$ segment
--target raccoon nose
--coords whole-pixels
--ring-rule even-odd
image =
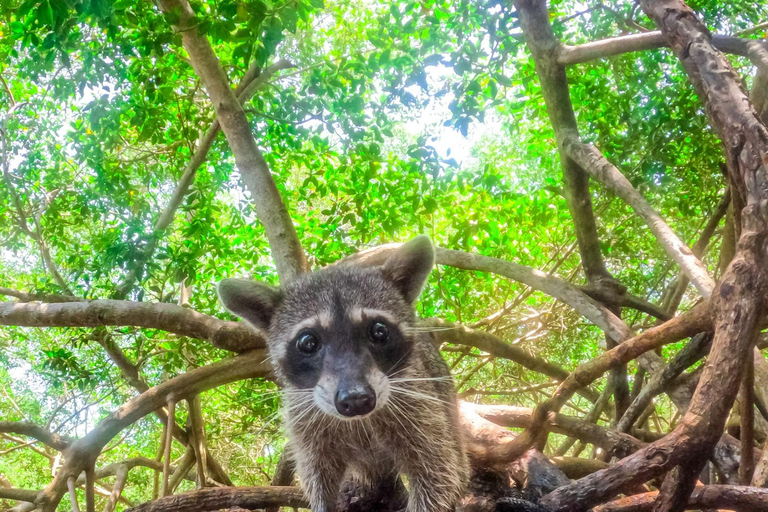
[[[358,416],[368,414],[375,408],[376,402],[376,396],[371,387],[366,385],[365,387],[355,387],[351,389],[344,389],[337,391],[335,398],[335,406],[339,413],[345,416],[350,417]]]

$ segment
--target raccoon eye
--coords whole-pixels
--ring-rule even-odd
[[[381,322],[374,322],[370,328],[370,336],[373,341],[377,343],[382,343],[386,342],[389,338],[389,330],[387,326]]]
[[[320,346],[320,342],[318,338],[314,334],[310,333],[304,333],[299,335],[296,342],[296,346],[298,351],[305,355],[311,355],[316,353]]]

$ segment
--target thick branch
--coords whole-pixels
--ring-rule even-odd
[[[178,16],[178,29],[181,34],[183,44],[189,55],[193,67],[203,83],[216,111],[218,120],[233,152],[239,170],[253,198],[259,219],[264,226],[278,273],[285,282],[310,269],[287,209],[280,195],[267,164],[257,146],[244,110],[233,92],[208,40],[198,29],[199,23],[187,0],[162,0],[158,3],[166,14],[173,13]]]
[[[0,325],[9,325],[33,327],[87,327],[112,326],[133,326],[152,329],[160,329],[180,335],[211,341],[213,345],[226,350],[237,352],[264,347],[264,339],[262,335],[242,322],[228,322],[169,303],[150,303],[114,300],[95,300],[92,301],[50,304],[30,303],[0,303]]]
[[[31,422],[23,421],[0,421],[0,432],[5,433],[12,433],[21,434],[35,439],[57,450],[62,451],[66,449],[74,440],[74,439],[65,436],[61,436]]]
[[[715,286],[714,280],[709,276],[706,268],[698,258],[691,250],[671,229],[662,218],[617,168],[606,159],[594,146],[582,143],[575,134],[569,134],[562,139],[562,146],[567,155],[580,165],[588,174],[599,181],[630,205],[646,223],[651,231],[664,248],[668,255],[679,264],[681,269],[706,299],[710,296]]]
[[[688,500],[687,509],[719,509],[734,510],[738,512],[763,512],[768,511],[768,489],[763,488],[728,485],[709,485],[696,487]],[[593,512],[653,512],[654,504],[659,492],[650,492],[627,497],[594,508]]]
[[[660,31],[654,31],[645,33],[622,36],[597,41],[576,46],[562,45],[557,58],[560,65],[571,65],[614,56],[626,53],[668,47],[668,42]],[[714,46],[724,52],[746,57],[749,57],[749,45],[755,43],[755,40],[728,36],[713,36],[712,41]]]
[[[235,487],[207,488],[187,493],[167,497],[143,504],[129,510],[128,512],[206,512],[237,507],[249,510],[256,509],[261,509],[273,506],[281,506],[299,508],[307,508],[308,504],[301,491],[296,487],[285,487],[271,486],[269,487]]]

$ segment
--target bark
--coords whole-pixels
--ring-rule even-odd
[[[635,34],[606,39],[575,46],[563,45],[557,56],[558,62],[562,65],[571,65],[614,56],[626,53],[668,47],[669,43],[661,31],[653,31],[639,34]],[[749,39],[727,36],[713,36],[712,42],[715,47],[724,52],[746,57],[750,57],[750,47],[757,41]]]
[[[740,430],[739,435],[741,443],[742,458],[739,468],[739,480],[742,485],[748,485],[751,483],[755,468],[754,453],[753,449],[755,442],[754,392],[754,359],[748,358],[745,365],[741,382],[741,386],[739,399],[740,411]]]
[[[12,433],[21,434],[30,437],[39,441],[46,445],[61,451],[65,450],[75,439],[66,436],[59,435],[31,422],[25,421],[0,421],[0,433]]]
[[[719,509],[734,510],[738,512],[763,512],[768,511],[768,490],[752,487],[725,485],[708,485],[695,487],[686,505],[686,509]],[[594,508],[593,512],[651,512],[659,492],[649,492],[620,499]]]
[[[203,512],[213,511],[235,507],[240,507],[248,510],[265,508],[273,506],[282,506],[298,508],[308,508],[308,503],[299,489],[295,487],[273,487],[231,487],[207,488],[183,494],[170,496],[140,505],[128,510],[132,512]]]
[[[284,283],[309,270],[308,264],[287,209],[272,177],[269,167],[257,146],[244,110],[230,86],[222,68],[206,36],[198,31],[199,23],[187,0],[160,0],[159,5],[166,14],[173,13],[178,19],[176,29],[181,35],[182,41],[195,71],[200,78],[215,108],[218,120],[235,157],[237,166],[253,198],[258,218],[264,226],[278,273]]]
[[[160,329],[180,335],[209,341],[218,348],[238,352],[266,347],[263,335],[242,322],[228,322],[170,303],[150,303],[114,300],[95,300],[91,301],[51,304],[29,303],[0,303],[0,325],[6,325],[36,327],[74,327],[133,326],[152,329]]]
[[[664,370],[653,375],[647,384],[633,401],[630,407],[616,425],[616,429],[621,432],[627,432],[642,413],[651,403],[654,397],[662,392],[684,371],[707,354],[711,346],[712,338],[711,333],[700,333],[695,336],[676,356]]]
[[[96,457],[107,443],[125,428],[164,405],[169,400],[185,399],[206,390],[243,379],[269,375],[270,368],[264,352],[257,350],[191,371],[169,380],[132,399],[100,422],[84,437],[73,443],[66,452],[65,462],[50,484],[38,494],[36,502],[43,512],[54,512],[67,488],[67,481],[70,477],[74,478],[82,472],[90,461]]]
[[[706,299],[710,296],[715,286],[714,280],[709,276],[706,268],[692,251],[671,229],[654,209],[617,168],[608,161],[594,146],[582,143],[579,139],[577,134],[570,133],[565,136],[561,142],[564,152],[577,163],[592,177],[600,182],[627,203],[646,223],[651,231],[664,248],[668,255],[678,263],[681,269],[699,291]]]
[[[709,454],[720,436],[730,407],[738,390],[740,372],[752,352],[757,332],[763,322],[766,291],[765,264],[766,213],[763,208],[768,200],[762,155],[768,154],[768,135],[751,108],[745,94],[739,87],[736,74],[722,55],[713,48],[707,30],[683,3],[669,0],[657,2],[645,0],[642,4],[647,13],[656,21],[689,75],[700,96],[705,102],[710,120],[726,146],[726,156],[733,193],[747,206],[741,214],[742,227],[736,255],[712,297],[716,324],[712,351],[688,410],[675,430],[663,439],[619,462],[616,466],[587,477],[577,483],[551,493],[542,502],[554,510],[584,510],[616,494],[621,486],[646,481],[677,466],[693,468],[700,454]],[[679,479],[673,490],[663,485],[662,491],[668,498],[662,497],[656,510],[681,510],[677,497],[682,494],[696,475],[689,471]]]

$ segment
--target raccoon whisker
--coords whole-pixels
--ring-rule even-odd
[[[452,406],[454,405],[452,403],[427,394],[416,391],[398,387],[399,386],[390,385],[390,390],[394,393],[399,393],[399,394],[412,397],[444,404]]]
[[[410,431],[401,420],[401,416],[405,418],[408,416],[399,404],[399,401],[396,396],[390,394],[390,398],[387,404],[387,406],[391,408],[392,412],[392,416],[400,425],[403,429],[403,431]]]
[[[406,327],[402,330],[407,333],[419,333],[440,332],[454,330],[458,329],[458,327],[428,327]]]
[[[416,378],[390,378],[390,382],[395,383],[413,382],[422,381],[451,381],[453,377],[449,376],[444,376],[442,377],[438,377]]]
[[[403,428],[412,432],[415,432],[420,435],[422,439],[426,440],[428,437],[421,427],[419,426],[403,408],[404,404],[401,399],[393,396],[394,400],[393,404],[394,404],[399,412],[400,413],[395,415],[395,419],[400,423]],[[411,427],[411,429],[406,429],[405,425],[400,421],[400,417],[408,423]]]

